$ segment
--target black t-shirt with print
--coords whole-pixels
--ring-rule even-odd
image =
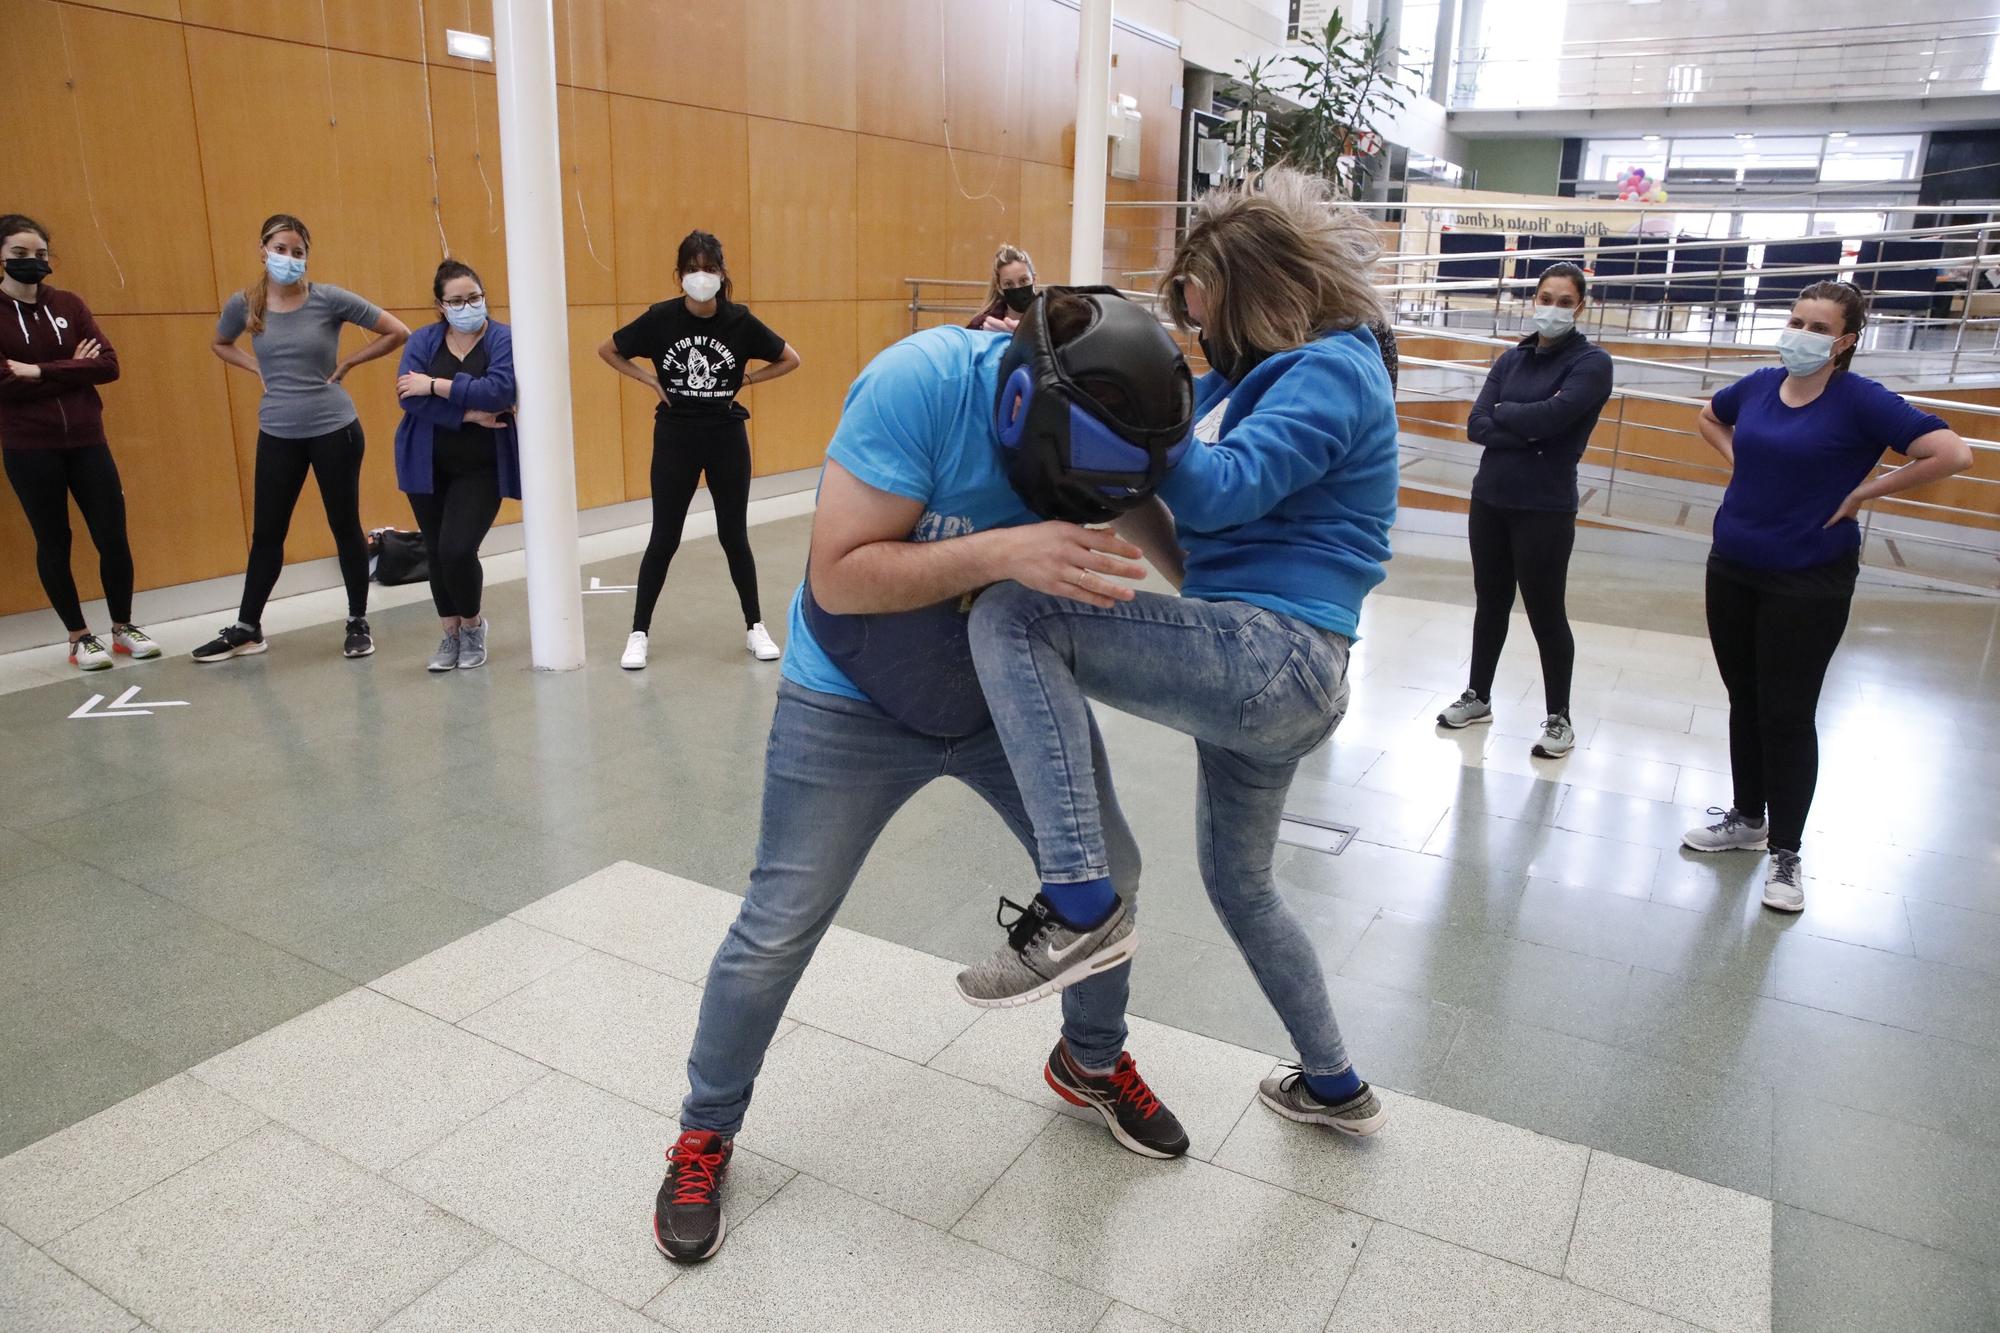
[[[748,418],[748,411],[734,401],[742,383],[746,360],[777,362],[786,343],[742,305],[719,301],[716,312],[706,319],[689,314],[685,297],[657,303],[612,336],[618,354],[630,359],[644,359],[654,366],[671,405],[662,404],[657,415]]]

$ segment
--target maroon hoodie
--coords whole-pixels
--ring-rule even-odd
[[[37,303],[20,302],[0,292],[0,449],[11,451],[86,447],[106,443],[102,422],[102,403],[94,386],[118,379],[120,372],[119,360],[80,296],[40,284]],[[11,374],[4,363],[8,360],[37,364],[41,369],[40,379],[26,379]],[[95,338],[103,347],[97,358],[77,358],[74,351],[83,340]]]

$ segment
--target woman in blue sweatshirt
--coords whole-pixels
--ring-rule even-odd
[[[1804,906],[1801,842],[1818,774],[1816,707],[1826,671],[1846,625],[1859,567],[1859,509],[1869,502],[1965,471],[1973,462],[1970,447],[1940,419],[1849,368],[1866,314],[1865,298],[1853,285],[1827,282],[1808,287],[1799,295],[1778,345],[1783,367],[1756,371],[1715,394],[1698,419],[1700,434],[1733,470],[1714,524],[1706,587],[1708,625],[1718,668],[1728,693],[1733,805],[1714,824],[1686,832],[1684,845],[1701,852],[1771,849],[1763,904],[1778,911],[1797,912]],[[1872,476],[1886,449],[1910,459],[1904,466]]]
[[[517,433],[513,417],[516,389],[509,325],[489,319],[483,286],[474,269],[449,258],[436,269],[433,294],[441,320],[415,332],[406,345],[397,382],[403,417],[396,434],[395,455],[398,485],[407,496],[424,538],[434,603],[444,635],[427,668],[434,673],[485,665],[489,623],[482,611],[483,575],[478,552],[497,515],[502,497],[521,498]]]
[[[1196,812],[1199,865],[1208,895],[1300,1052],[1298,1071],[1263,1081],[1260,1098],[1277,1113],[1349,1134],[1372,1134],[1384,1121],[1382,1104],[1354,1070],[1339,1032],[1314,945],[1279,896],[1272,868],[1280,819],[1298,761],[1330,734],[1346,709],[1348,657],[1364,595],[1383,578],[1399,483],[1395,407],[1381,353],[1365,325],[1384,313],[1368,278],[1378,247],[1371,226],[1354,211],[1330,207],[1324,181],[1274,169],[1260,189],[1212,193],[1198,207],[1162,287],[1177,324],[1199,334],[1212,371],[1195,386],[1195,443],[1160,488],[1157,504],[1119,524],[1183,595],[1132,594],[1102,572],[1077,575],[1078,592],[1105,598],[1104,607],[1001,583],[979,597],[970,629],[980,679],[1035,830],[1041,889],[1004,951],[960,977],[961,991],[981,1005],[1020,1003],[1060,987],[1022,964],[1086,954],[1090,934],[1117,916],[1092,769],[1086,696],[1193,736],[1200,760]],[[1018,977],[1018,994],[991,983]]]
[[[1468,688],[1437,717],[1441,725],[1455,729],[1493,721],[1490,692],[1509,627],[1517,585],[1539,650],[1547,717],[1532,754],[1558,759],[1573,749],[1575,738],[1569,715],[1575,647],[1565,608],[1566,579],[1578,511],[1577,467],[1613,386],[1612,360],[1574,326],[1586,300],[1587,278],[1575,265],[1553,264],[1537,283],[1531,317],[1536,331],[1496,359],[1469,416],[1468,437],[1484,449],[1473,484],[1468,525],[1476,603]]]

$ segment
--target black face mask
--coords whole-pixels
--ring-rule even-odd
[[[1213,349],[1205,334],[1198,334],[1197,340],[1204,356],[1211,368],[1221,373],[1232,383],[1238,383],[1267,358],[1269,354],[1253,350],[1244,352],[1234,359],[1226,359]]]
[[[1033,285],[1002,289],[1000,293],[1001,298],[1008,309],[1016,314],[1024,313],[1037,295]]]
[[[18,283],[30,286],[38,285],[51,271],[51,266],[46,259],[36,257],[8,258],[4,263],[4,269],[7,277]]]

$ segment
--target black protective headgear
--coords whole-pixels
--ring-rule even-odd
[[[1092,524],[1106,521],[1149,498],[1192,440],[1193,378],[1179,350],[1152,313],[1105,286],[1044,288],[1022,317],[1001,365],[996,420],[1011,484],[1030,509],[1045,518]],[[1087,327],[1059,347],[1054,346],[1045,318],[1052,297],[1081,296],[1093,310]],[[1103,404],[1108,395],[1117,407],[1116,414]]]

